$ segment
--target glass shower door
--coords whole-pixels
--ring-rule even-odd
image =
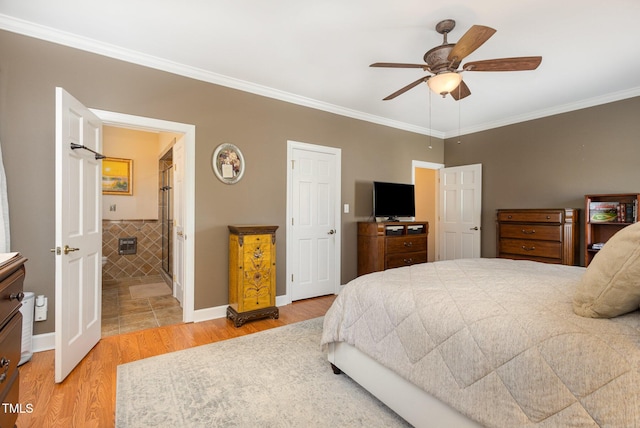
[[[173,171],[173,166],[171,165],[162,171],[162,185],[161,189],[162,199],[162,205],[161,209],[162,213],[161,217],[162,225],[162,268],[166,274],[172,277],[172,267],[173,247],[172,243],[173,211],[173,197],[172,193]]]

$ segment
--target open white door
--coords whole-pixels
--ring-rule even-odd
[[[185,164],[185,150],[184,137],[180,137],[173,146],[173,163],[174,167],[173,180],[173,186],[174,208],[173,217],[174,221],[173,234],[174,250],[173,261],[174,263],[172,276],[173,280],[173,295],[179,301],[181,306],[183,306],[184,296],[184,253],[186,236],[184,232],[185,205],[184,202],[184,173],[183,168]]]
[[[440,223],[439,260],[445,260],[465,258],[479,258],[481,253],[481,229],[482,164],[476,164],[463,166],[439,169],[440,179]]]
[[[102,279],[101,260],[102,231],[101,214],[102,195],[101,188],[102,174],[101,161],[97,159],[96,153],[100,153],[102,148],[102,123],[92,112],[61,88],[56,88],[56,163],[55,196],[56,202],[55,269],[55,382],[62,382],[66,377],[101,338],[101,283]]]
[[[287,226],[288,245],[287,250],[287,267],[288,283],[292,285],[288,290],[293,301],[297,300],[337,293],[339,284],[340,248],[340,197],[341,155],[340,149],[294,142],[289,142],[288,153],[290,167],[288,173],[288,210],[290,220]]]

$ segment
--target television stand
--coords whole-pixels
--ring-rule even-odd
[[[369,273],[404,266],[427,262],[427,253],[428,222],[415,221],[411,222],[395,221],[386,221],[384,222],[358,222],[358,264],[357,275],[360,276]]]

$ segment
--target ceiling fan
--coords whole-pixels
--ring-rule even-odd
[[[432,74],[422,77],[384,98],[384,100],[390,100],[426,81],[431,90],[445,97],[448,93],[456,100],[462,99],[472,94],[462,78],[461,72],[472,71],[512,71],[535,70],[541,62],[542,56],[504,58],[467,62],[462,68],[458,69],[462,60],[486,42],[496,31],[492,28],[474,24],[460,39],[457,43],[448,44],[447,35],[455,26],[455,21],[451,19],[440,21],[436,26],[436,31],[443,35],[443,44],[429,50],[424,56],[425,64],[395,63],[378,62],[370,65],[370,67],[413,68],[420,68]]]

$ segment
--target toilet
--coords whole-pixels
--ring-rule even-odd
[[[107,256],[103,256],[102,259],[102,265],[103,267],[107,264],[108,258]]]

